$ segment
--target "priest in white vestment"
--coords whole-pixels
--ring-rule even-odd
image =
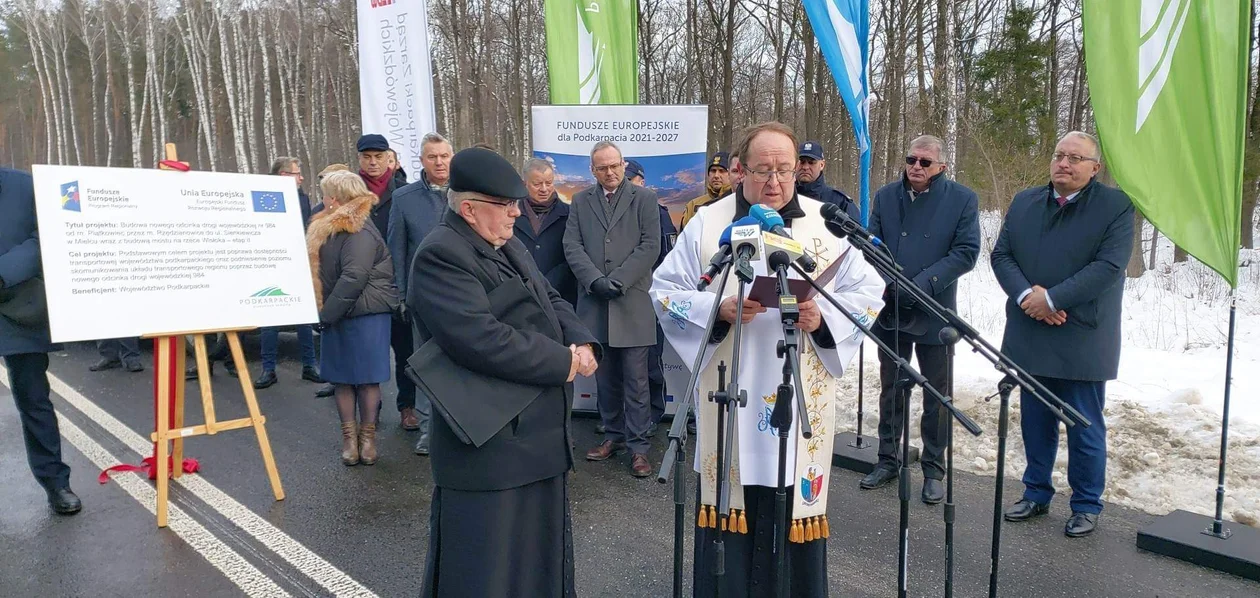
[[[704,207],[684,228],[673,249],[655,273],[651,292],[665,336],[685,363],[692,364],[701,347],[706,347],[696,402],[698,421],[696,468],[699,478],[694,585],[697,598],[717,595],[712,544],[717,534],[724,534],[726,572],[721,581],[723,597],[772,596],[777,583],[774,567],[775,495],[778,484],[778,431],[769,425],[784,364],[775,347],[784,337],[779,311],[752,300],[737,307],[738,277],[731,271],[726,288],[718,289],[719,278],[705,291],[694,290],[727,226],[748,214],[752,205],[761,204],[780,213],[790,234],[818,264],[813,274],[846,311],[868,327],[882,308],[884,281],[856,248],[826,231],[820,212],[823,202],[796,194],[797,141],[791,129],[779,123],[767,123],[746,129],[737,150],[741,160],[735,169],[742,178],[734,193]],[[789,529],[788,568],[790,596],[826,596],[827,588],[825,541],[829,533],[827,501],[834,433],[836,380],[843,375],[863,341],[863,332],[826,300],[817,296],[799,302],[802,385],[814,436],[803,439],[795,416],[787,445],[788,518],[781,523]],[[730,466],[731,508],[727,513],[717,513],[717,405],[707,399],[717,385],[717,366],[725,362],[730,383],[734,334],[730,334],[736,318],[743,319],[738,387],[747,392],[748,404],[736,412],[735,448]],[[774,276],[763,256],[752,264],[757,277]],[[722,302],[713,330],[705,329],[711,308]],[[843,519],[854,513],[841,504],[830,513]]]

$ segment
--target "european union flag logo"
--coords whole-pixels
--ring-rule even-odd
[[[267,191],[252,191],[253,208],[253,212],[282,213],[286,212],[283,194],[281,192]]]
[[[71,211],[81,212],[81,207],[78,181],[73,181],[60,185],[61,203],[62,209]]]

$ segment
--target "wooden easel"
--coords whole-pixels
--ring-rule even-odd
[[[169,477],[180,478],[182,471],[184,438],[250,427],[254,428],[275,499],[279,501],[285,498],[265,427],[265,419],[259,408],[253,386],[248,377],[242,374],[239,379],[249,413],[248,417],[220,422],[215,417],[209,360],[205,334],[225,334],[238,372],[248,372],[238,333],[254,328],[222,329],[186,331],[144,335],[145,339],[155,339],[155,432],[150,436],[154,443],[157,491],[156,514],[158,527],[166,527],[168,522]],[[204,424],[184,427],[185,374],[186,360],[184,338],[192,334],[204,417]],[[166,143],[166,160],[177,161],[175,145]],[[172,461],[175,469],[169,472]],[[161,169],[170,169],[162,164]]]

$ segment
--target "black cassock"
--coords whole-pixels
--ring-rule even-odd
[[[547,282],[520,241],[513,239],[497,250],[478,236],[458,215],[447,211],[444,222],[426,237],[413,261],[410,280],[425,283],[410,285],[407,301],[420,347],[411,361],[422,392],[429,392],[438,415],[431,420],[431,460],[434,482],[430,521],[430,538],[422,596],[433,598],[492,598],[512,596],[547,598],[574,597],[573,547],[566,479],[573,462],[568,424],[573,388],[566,382],[572,361],[569,346],[596,343],[569,305]],[[538,390],[521,392],[522,386]]]
[[[695,539],[693,586],[695,598],[717,597],[718,578],[713,575],[715,560],[715,541],[720,533],[725,543],[725,573],[721,581],[723,598],[758,598],[774,596],[777,588],[774,523],[776,507],[776,488],[757,486],[743,486],[747,521],[748,534],[723,532],[716,528],[696,528]],[[826,562],[826,538],[798,544],[787,542],[786,567],[789,579],[789,597],[794,598],[826,597],[828,593]],[[787,523],[791,518],[794,486],[787,489]],[[697,505],[699,501],[699,490],[697,486]],[[696,510],[693,521],[699,516]]]

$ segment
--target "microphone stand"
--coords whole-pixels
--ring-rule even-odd
[[[664,455],[657,481],[664,484],[673,476],[674,522],[673,565],[673,598],[683,598],[684,537],[686,532],[686,486],[683,468],[687,438],[687,415],[693,406],[701,368],[709,344],[706,338],[692,363],[689,381],[676,412],[668,436],[670,444]],[[728,253],[720,263],[721,277],[718,288],[719,299],[721,290],[725,288],[730,273],[731,257]],[[721,304],[720,300],[714,302],[707,319],[706,331],[711,331],[716,320]],[[719,364],[719,386],[716,392],[724,392],[725,364]]]
[[[897,391],[907,393],[914,386],[919,386],[925,394],[934,397],[970,433],[977,436],[982,433],[981,428],[969,417],[957,409],[950,398],[943,395],[929,383],[923,375],[911,366],[908,361],[884,342],[845,308],[831,295],[798,266],[793,263],[793,268],[826,300],[877,345],[882,352],[895,362],[898,374]],[[901,550],[899,557],[899,596],[907,597],[908,547],[908,474],[904,473],[901,492],[903,515],[900,522]],[[903,436],[902,445],[903,459],[908,458],[908,409],[903,409]],[[903,460],[903,470],[907,466]]]
[[[1008,427],[1010,396],[1016,384],[1015,379],[1008,375],[999,382],[1000,407],[999,412],[998,441],[997,474],[994,497],[991,548],[991,567],[989,581],[989,594],[990,598],[996,598],[998,574],[1001,529],[1003,521],[1002,512],[1006,450]],[[988,396],[986,402],[994,397]]]
[[[752,247],[744,244],[736,252],[734,269],[739,280],[736,298],[737,314],[733,326],[733,347],[730,383],[723,392],[715,392],[710,398],[719,406],[717,452],[718,517],[720,522],[714,543],[716,590],[718,597],[722,596],[722,578],[725,574],[725,546],[723,530],[729,528],[730,492],[729,465],[732,461],[735,420],[736,412],[734,407],[744,408],[747,403],[747,392],[739,387],[741,339],[743,326],[742,311],[747,285],[753,281],[754,273],[751,263],[752,253],[746,249],[756,250]]]
[[[955,562],[954,555],[954,526],[955,522],[953,448],[954,421],[950,419],[946,433],[946,478],[947,490],[943,513],[945,528],[946,570],[945,598],[952,598]],[[947,355],[947,391],[951,398],[954,391],[954,367],[955,345],[959,338],[957,331],[951,327],[944,327],[937,337],[946,345]],[[1003,425],[999,423],[999,443],[1005,443],[1005,430]],[[1001,478],[997,483],[1001,488]],[[1004,450],[1004,445],[999,450]]]
[[[813,436],[803,389],[799,358],[800,332],[796,327],[800,313],[795,295],[791,292],[788,282],[788,267],[793,261],[786,252],[776,251],[770,254],[768,262],[776,273],[779,296],[779,307],[785,340],[778,342],[777,355],[784,359],[782,383],[778,386],[775,406],[771,414],[770,424],[777,432],[779,438],[778,455],[778,487],[776,491],[776,513],[774,530],[776,579],[779,598],[789,598],[788,575],[786,569],[786,556],[788,533],[787,498],[787,457],[793,414],[794,401],[802,436],[807,439]]]
[[[1088,427],[1092,424],[1083,414],[1064,402],[1019,365],[991,345],[972,327],[950,310],[944,307],[900,272],[900,268],[890,254],[878,250],[876,245],[883,244],[850,219],[839,218],[828,221],[828,230],[838,237],[846,238],[868,258],[868,262],[888,278],[911,294],[922,309],[947,324],[942,334],[958,334],[973,347],[973,351],[980,354],[1004,375],[999,392],[1008,394],[1017,386],[1023,390],[1021,396],[1031,396],[1043,402],[1049,411],[1067,426],[1080,425]],[[998,521],[993,539],[989,597],[995,597],[999,545]],[[1000,519],[1000,494],[993,509],[995,520]],[[952,405],[943,403],[957,419],[960,414]],[[999,450],[999,461],[1004,468],[1004,443]],[[1001,489],[1003,472],[999,471],[998,488]],[[1006,417],[1002,414],[1003,420],[999,424],[1000,433]],[[874,243],[866,237],[875,238]],[[952,328],[952,332],[944,333]]]

